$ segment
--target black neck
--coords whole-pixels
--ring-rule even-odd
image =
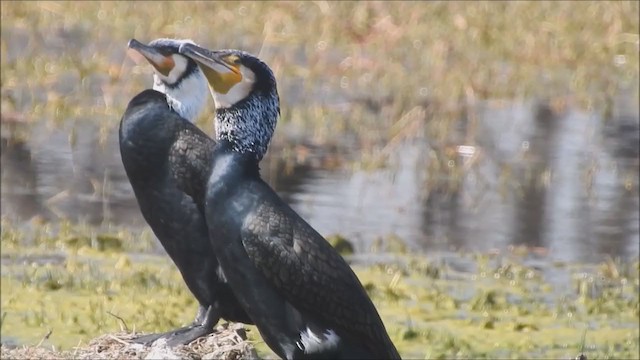
[[[259,177],[259,161],[254,153],[250,152],[238,152],[233,142],[224,139],[218,141],[215,152],[214,170],[216,168],[224,167],[226,172],[242,174],[245,176],[250,176]]]

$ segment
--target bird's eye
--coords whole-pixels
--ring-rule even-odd
[[[240,65],[240,58],[234,55],[230,55],[232,56],[228,56],[226,59],[227,62],[234,65]]]

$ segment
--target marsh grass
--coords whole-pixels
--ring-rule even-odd
[[[554,272],[547,272],[542,267],[528,265],[529,259],[538,255],[525,248],[515,248],[504,254],[458,253],[439,258],[397,254],[387,260],[353,264],[354,269],[377,307],[393,340],[403,355],[410,358],[570,358],[581,352],[592,358],[632,358],[640,348],[637,320],[639,316],[638,290],[640,286],[637,259],[626,263],[613,258],[594,266],[563,263],[554,264]],[[196,304],[182,282],[178,273],[166,256],[143,255],[127,252],[129,245],[113,248],[99,248],[88,242],[69,247],[65,239],[16,248],[8,239],[23,235],[15,229],[8,233],[6,220],[3,227],[1,283],[3,313],[1,327],[4,342],[8,336],[22,344],[37,345],[50,330],[50,335],[41,345],[66,351],[101,335],[122,331],[153,332],[181,326],[191,321]],[[262,357],[272,356],[254,327],[248,326],[248,338]],[[561,274],[569,283],[559,283],[549,274]]]
[[[97,121],[109,131],[113,131],[130,97],[150,84],[150,70],[146,64],[137,65],[126,56],[126,42],[133,37],[146,42],[158,37],[191,38],[210,48],[240,48],[257,54],[271,65],[278,77],[283,110],[282,122],[322,144],[340,134],[356,139],[365,153],[373,151],[397,135],[394,126],[410,112],[430,107],[431,116],[418,116],[415,121],[430,123],[426,130],[431,138],[444,138],[467,106],[484,99],[574,99],[577,105],[593,111],[606,112],[608,101],[622,88],[638,93],[638,2],[322,2],[2,2],[2,50],[2,112],[23,114],[27,122],[45,121],[57,124],[74,119]],[[205,129],[212,129],[211,115],[200,121]]]

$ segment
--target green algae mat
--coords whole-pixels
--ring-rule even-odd
[[[420,256],[403,253],[376,253],[347,256],[378,309],[394,342],[404,358],[574,358],[582,353],[590,359],[603,358],[619,359],[637,358],[640,349],[639,310],[639,259],[628,261],[608,259],[598,264],[574,264],[551,261],[544,255],[521,248],[513,248],[502,254],[457,253],[453,252]],[[1,281],[2,317],[1,329],[2,341],[9,344],[54,346],[58,350],[72,349],[106,333],[129,331],[155,332],[180,326],[192,321],[196,305],[168,257],[133,248],[127,244],[140,244],[136,234],[119,233],[103,234],[70,228],[52,235],[52,230],[26,234],[3,221]],[[248,326],[249,340],[253,341],[261,357],[273,357],[254,327]]]

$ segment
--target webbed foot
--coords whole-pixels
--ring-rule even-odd
[[[201,325],[196,326],[188,330],[180,333],[175,334],[166,338],[167,340],[166,346],[170,347],[174,347],[178,345],[186,345],[201,337],[205,336],[214,332],[213,328],[208,327]]]
[[[171,338],[178,336],[183,333],[190,332],[193,328],[200,327],[200,325],[194,324],[187,326],[166,332],[162,333],[158,333],[143,335],[139,337],[129,340],[132,342],[149,346],[159,339],[167,339],[167,342]]]
[[[148,346],[161,339],[165,339],[167,346],[172,347],[179,345],[187,345],[198,338],[212,333],[214,325],[218,322],[219,318],[218,313],[214,310],[212,306],[206,307],[200,306],[196,319],[193,324],[167,332],[144,335],[130,340],[131,342],[141,344]]]

